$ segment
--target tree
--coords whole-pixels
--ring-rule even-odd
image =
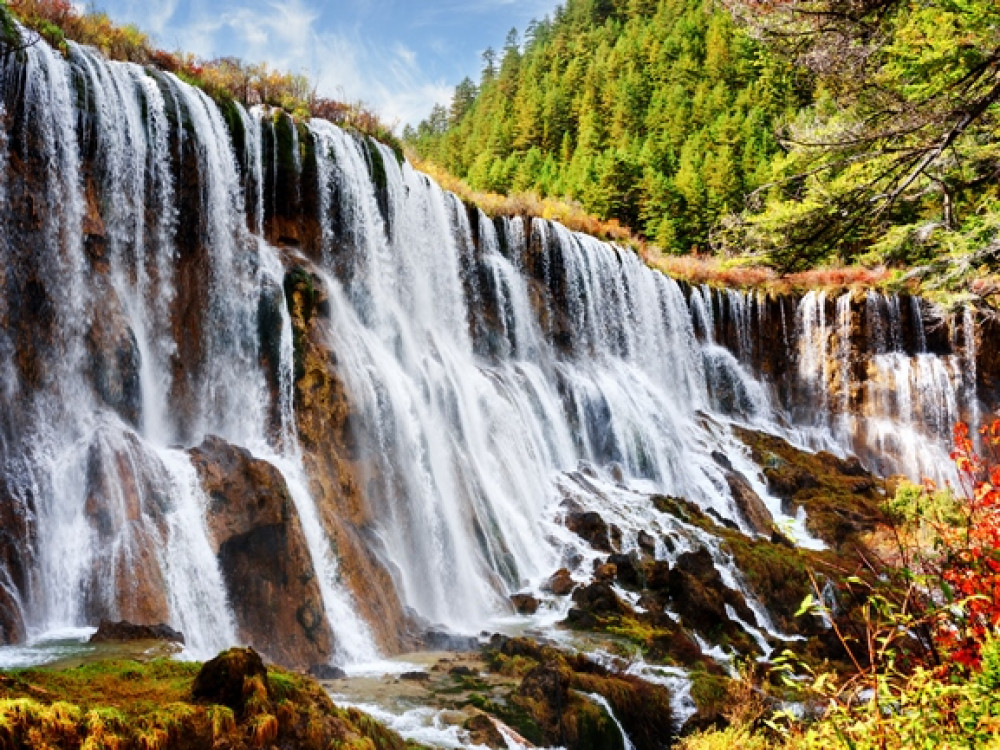
[[[994,136],[1000,120],[1000,7],[992,0],[790,0],[768,3],[744,1],[739,7],[745,20],[789,59],[807,67],[823,95],[779,135],[789,155],[775,171],[763,209],[748,215],[731,236],[738,244],[752,243],[784,270],[804,266],[832,252],[848,262],[874,249],[881,260],[911,261],[927,247],[962,247],[994,256],[979,218],[996,203],[995,178],[1000,167]]]

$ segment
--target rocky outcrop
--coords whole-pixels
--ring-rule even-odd
[[[107,618],[146,623],[167,622],[170,617],[166,581],[158,553],[167,537],[165,514],[169,508],[168,488],[162,485],[162,468],[134,433],[120,433],[114,430],[98,430],[88,450],[84,513],[98,546],[110,552],[93,559],[84,607],[90,622]]]
[[[404,610],[391,574],[380,556],[381,546],[373,530],[374,516],[359,479],[364,469],[351,421],[352,411],[344,383],[337,375],[335,354],[329,348],[329,313],[326,292],[318,275],[310,271],[308,262],[299,255],[285,279],[285,294],[292,320],[295,358],[295,412],[303,458],[311,481],[310,490],[316,501],[324,528],[338,554],[342,579],[354,595],[359,612],[371,628],[378,644],[386,652],[395,653],[416,645],[418,629]]]
[[[491,644],[494,666],[513,659],[521,664],[526,673],[515,693],[506,699],[507,705],[487,705],[490,709],[535,744],[549,746],[561,745],[572,750],[617,750],[623,747],[623,738],[614,721],[591,695],[603,696],[637,750],[658,750],[671,744],[673,735],[671,697],[667,689],[628,675],[613,673],[587,659],[583,654],[569,655],[549,646],[542,646],[526,638],[506,639],[496,636]]]
[[[88,641],[92,643],[121,642],[144,640],[156,640],[182,644],[185,642],[183,634],[171,628],[165,624],[148,625],[136,624],[126,621],[113,622],[106,620],[101,620],[98,629]]]
[[[301,668],[329,660],[333,651],[333,634],[324,612],[322,597],[309,551],[293,500],[279,471],[269,463],[252,457],[248,451],[231,445],[215,437],[210,437],[189,452],[210,501],[206,518],[241,638],[280,664]]]

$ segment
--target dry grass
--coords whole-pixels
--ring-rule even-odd
[[[757,289],[777,293],[784,293],[815,289],[826,289],[856,287],[877,287],[886,283],[892,278],[890,271],[883,267],[869,268],[858,266],[819,268],[793,274],[780,275],[771,268],[755,264],[751,258],[732,258],[692,254],[682,256],[661,254],[655,247],[647,246],[642,254],[646,263],[672,277],[698,285],[704,284],[745,289]]]
[[[431,177],[443,188],[454,193],[462,200],[475,205],[490,216],[532,216],[557,221],[571,230],[588,234],[606,240],[639,247],[642,243],[628,228],[623,226],[616,220],[602,220],[586,212],[580,204],[564,200],[541,197],[535,193],[517,193],[509,195],[473,190],[468,184],[431,162],[422,160],[409,150],[406,155],[415,168]]]

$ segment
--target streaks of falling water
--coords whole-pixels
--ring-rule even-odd
[[[352,629],[353,606],[336,587],[336,574],[321,552],[329,549],[297,453],[292,406],[292,345],[290,321],[282,300],[277,432],[272,430],[267,405],[271,400],[259,361],[257,306],[265,284],[280,290],[284,272],[272,250],[247,234],[242,187],[227,129],[216,106],[201,92],[171,76],[105,60],[88,48],[71,45],[68,63],[42,42],[26,51],[23,128],[43,148],[45,194],[50,202],[38,257],[46,289],[54,291],[55,341],[38,348],[45,377],[23,419],[17,370],[4,368],[3,480],[9,494],[22,503],[37,502],[37,561],[23,610],[30,633],[87,623],[94,613],[117,617],[136,583],[123,573],[144,565],[165,604],[169,621],[185,633],[191,654],[203,657],[237,641],[233,619],[204,520],[207,499],[186,450],[167,446],[178,441],[194,444],[210,431],[271,460],[284,474],[306,531],[330,619],[348,623],[339,635],[342,658],[371,658],[371,640],[362,624]],[[201,204],[194,222],[206,252],[208,292],[198,325],[205,340],[203,360],[188,363],[194,386],[195,425],[180,423],[169,405],[176,345],[173,335],[176,256],[177,198],[172,159],[190,154],[196,162]],[[87,350],[88,330],[98,320],[119,335],[117,367],[135,367],[141,399],[135,416],[92,383]],[[84,200],[76,122],[80,120],[80,137],[93,144],[95,200],[107,246],[109,288],[94,292],[103,275],[89,272],[82,249]],[[250,132],[248,173],[256,191],[256,228],[261,229],[262,197],[261,114],[240,112]],[[10,414],[31,428],[11,441]],[[5,330],[2,347],[12,347]]]
[[[799,376],[808,386],[811,397],[825,408],[813,411],[813,418],[828,428],[841,447],[857,452],[883,474],[902,473],[917,481],[926,476],[941,480],[951,477],[946,449],[952,426],[962,418],[979,419],[979,406],[974,383],[974,359],[972,367],[973,384],[969,383],[968,349],[949,355],[928,354],[922,307],[916,303],[911,306],[916,354],[905,352],[900,297],[869,291],[860,310],[855,310],[850,293],[838,297],[832,326],[827,319],[825,293],[808,292],[799,304]],[[854,321],[861,315],[868,338],[865,349],[854,350]],[[859,356],[867,356],[867,372],[862,382],[854,374]],[[859,391],[856,403],[853,393]]]
[[[432,620],[472,629],[501,604],[495,595],[551,571],[556,558],[539,519],[553,513],[553,503],[570,492],[558,477],[584,461],[600,466],[618,463],[625,476],[649,489],[685,495],[729,518],[735,517],[722,468],[710,454],[721,445],[745,473],[756,472],[731,435],[705,426],[699,414],[712,404],[706,371],[724,372],[730,389],[744,394],[744,412],[768,401],[762,389],[724,348],[699,344],[683,293],[674,281],[648,271],[634,255],[546,222],[532,221],[531,243],[543,245],[549,258],[540,271],[548,287],[565,289],[564,299],[533,300],[525,275],[512,259],[524,258],[526,237],[520,220],[501,221],[504,237],[480,215],[478,252],[473,258],[470,228],[455,200],[406,166],[398,167],[390,152],[383,153],[393,222],[389,229],[382,221],[361,143],[326,123],[311,123],[322,162],[317,167],[324,200],[341,202],[328,210],[356,221],[340,239],[332,225],[324,226],[324,242],[345,241],[359,256],[351,277],[341,282],[329,266],[324,281],[330,289],[331,346],[358,414],[359,439],[375,459],[366,482],[385,543],[393,559],[405,601]],[[469,296],[496,312],[494,357],[480,358],[469,331],[483,324],[468,307]],[[558,353],[553,344],[561,314],[573,321],[567,355]],[[483,272],[470,279],[464,263],[481,263]],[[544,331],[534,305],[542,306],[548,323]]]
[[[475,629],[505,605],[503,594],[552,571],[563,549],[553,524],[563,500],[614,515],[627,536],[645,520],[635,489],[681,495],[742,525],[716,454],[722,451],[781,519],[781,508],[730,428],[731,421],[788,434],[764,384],[749,373],[764,305],[758,297],[695,288],[687,299],[678,284],[646,268],[634,254],[541,220],[477,218],[475,237],[465,207],[380,145],[361,142],[330,124],[315,120],[307,126],[315,147],[323,282],[330,297],[329,343],[351,398],[358,441],[370,458],[364,480],[385,551],[392,558],[403,599],[425,617],[457,628]],[[294,427],[291,322],[282,303],[276,410],[261,364],[257,309],[264,293],[282,289],[283,268],[277,252],[247,230],[247,205],[257,234],[263,232],[265,126],[277,150],[276,121],[266,110],[238,111],[246,134],[242,176],[223,117],[205,94],[166,74],[153,74],[73,46],[69,64],[41,43],[26,53],[25,116],[46,154],[48,282],[59,291],[50,379],[33,399],[30,436],[10,448],[11,429],[4,427],[4,472],[23,498],[39,498],[38,595],[30,606],[33,627],[80,624],[85,594],[114,612],[114,569],[89,580],[93,560],[110,550],[128,560],[142,539],[155,544],[173,620],[204,650],[234,640],[232,620],[204,526],[205,499],[186,452],[165,446],[217,433],[267,459],[283,472],[301,518],[329,619],[335,619],[343,658],[371,658],[371,638],[342,587],[305,474]],[[831,322],[824,292],[803,297],[794,336],[781,306],[785,346],[798,344],[796,376],[806,384],[817,431],[843,449],[852,446],[846,434],[862,428],[872,451],[892,451],[901,465],[920,470],[926,436],[938,434],[967,404],[954,394],[957,381],[974,394],[975,373],[954,358],[902,352],[900,299],[872,294],[864,301],[875,351],[866,392],[851,380],[851,300],[841,296]],[[131,422],[100,401],[86,375],[84,342],[94,315],[81,238],[84,204],[71,74],[79,77],[88,113],[81,136],[98,142],[97,178],[107,230],[111,288],[139,354],[140,418]],[[197,162],[199,243],[207,249],[203,360],[189,363],[194,419],[182,424],[168,407],[176,348],[173,331],[177,186],[171,177],[170,143]],[[138,480],[137,504],[165,523],[123,528],[102,542],[85,513],[95,454],[113,488]],[[737,570],[710,538],[674,528],[672,532],[710,550],[727,586],[744,589]],[[853,392],[864,396],[863,427],[830,419],[850,405]],[[735,355],[717,343],[716,318],[734,317]],[[9,370],[0,396],[11,412],[20,384]],[[123,492],[108,492],[111,516],[125,518]],[[299,160],[298,128],[292,124],[291,141],[296,174],[308,174]],[[760,632],[775,635],[765,612],[750,599]],[[965,358],[974,356],[975,332],[965,331]]]

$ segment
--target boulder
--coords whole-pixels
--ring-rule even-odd
[[[189,453],[210,499],[206,519],[235,615],[240,638],[266,654],[277,663],[300,669],[329,660],[333,650],[333,635],[325,614],[321,594],[305,537],[291,496],[280,472],[269,463],[252,457],[248,452],[210,435],[200,446]]]
[[[628,610],[627,606],[622,602],[607,583],[596,582],[585,587],[577,588],[573,594],[573,600],[580,609],[595,615],[618,614],[625,614]]]
[[[220,654],[204,664],[195,679],[192,688],[192,696],[196,701],[218,704],[229,707],[239,718],[244,715],[248,700],[258,687],[263,687],[269,699],[272,695],[266,668],[260,655],[251,648],[234,648]]]
[[[543,588],[551,592],[557,596],[564,596],[570,593],[576,585],[569,571],[565,568],[561,568],[553,574]]]
[[[609,584],[615,582],[618,574],[617,567],[612,563],[606,563],[600,564],[595,561],[594,576],[594,581]]]
[[[93,634],[89,640],[90,643],[123,642],[142,640],[157,640],[183,644],[185,640],[183,634],[165,624],[145,625],[136,624],[126,621],[113,622],[108,620],[101,620],[97,632]]]
[[[614,554],[609,557],[609,563],[615,567],[615,580],[621,585],[627,588],[638,588],[640,585],[640,579],[639,572],[636,566],[635,561],[631,555],[618,554]]]
[[[326,664],[317,664],[310,667],[308,671],[309,675],[320,680],[338,680],[347,678],[347,674],[342,668]]]
[[[539,600],[530,594],[513,594],[510,599],[516,611],[520,614],[527,615],[531,615],[536,613],[539,607]]]
[[[585,540],[596,550],[609,553],[613,551],[613,546],[617,546],[616,539],[620,541],[621,533],[617,528],[606,523],[599,513],[592,511],[573,511],[568,513],[565,518],[565,524],[567,528]]]
[[[469,734],[469,739],[472,745],[482,745],[492,748],[506,748],[508,745],[503,735],[498,729],[493,719],[485,713],[477,713],[466,721],[463,727]]]

